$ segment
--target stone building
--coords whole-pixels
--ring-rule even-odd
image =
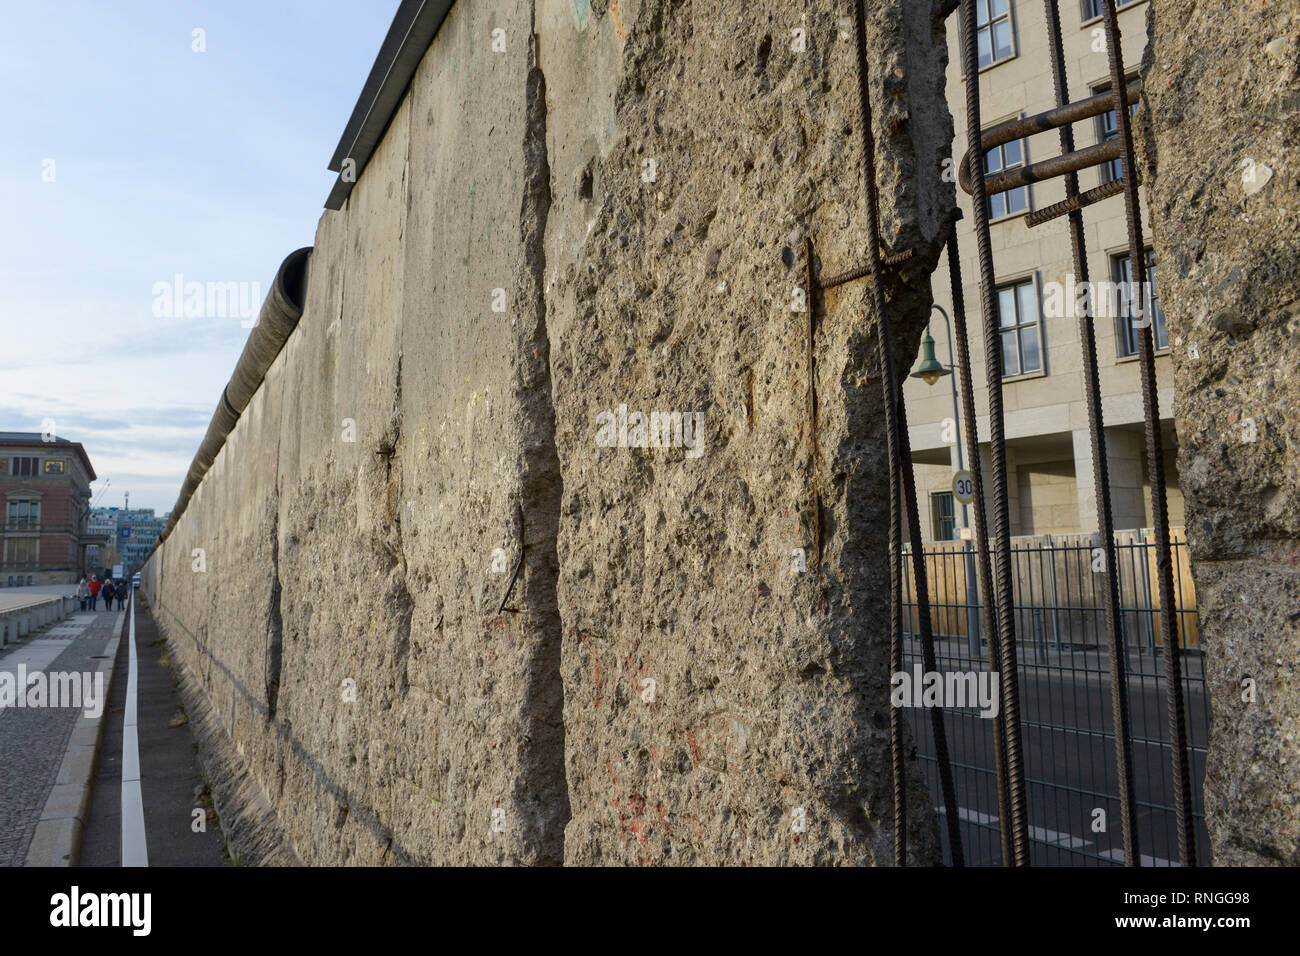
[[[990,197],[990,217],[1003,343],[1009,502],[1012,534],[1033,535],[1096,530],[1096,511],[1077,319],[1068,307],[1076,301],[1067,218],[1061,217],[1031,229],[1026,214],[1066,198],[1060,177]],[[1148,527],[1151,522],[1134,311],[1110,296],[1098,296],[1096,338],[1116,530]],[[1055,103],[1043,8],[1040,0],[983,0],[979,3],[982,119],[985,128],[1053,108]],[[911,377],[905,389],[924,540],[956,539],[962,523],[960,506],[953,507],[952,475],[959,468],[954,394],[948,377],[932,385]],[[1063,0],[1059,9],[1071,101],[1110,89],[1099,0]],[[979,435],[987,472],[988,402],[979,306],[979,276],[970,195],[956,191],[964,215],[958,226]],[[1089,207],[1084,215],[1091,283],[1128,281],[1128,252],[1122,193]],[[1184,524],[1172,414],[1173,391],[1168,336],[1154,277],[1155,306],[1153,319],[1170,525]],[[966,150],[964,88],[957,17],[948,18],[949,61],[946,94],[956,130],[953,153],[957,163]],[[1146,43],[1147,0],[1119,0],[1126,73],[1136,77]],[[1060,151],[1055,134],[1007,143],[990,155],[989,172],[1044,160]],[[1115,136],[1114,111],[1075,126],[1076,149],[1093,145]],[[935,310],[930,331],[940,363],[954,365],[944,316]],[[1081,191],[1119,177],[1118,162],[1080,172]],[[951,316],[952,298],[946,267],[934,273],[935,303]]]
[[[87,550],[103,544],[105,539],[90,530],[87,523],[90,495],[89,484],[97,478],[82,444],[39,433],[0,432],[0,500],[4,515],[3,550],[0,554],[0,586],[76,583],[90,565]]]

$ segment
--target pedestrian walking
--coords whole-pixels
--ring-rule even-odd
[[[86,579],[83,575],[77,587],[77,594],[80,604],[80,610],[86,611],[89,595],[89,590]]]
[[[97,610],[97,602],[98,596],[102,588],[102,585],[97,575],[92,575],[90,580],[87,585],[89,593],[89,605],[92,612]]]
[[[106,580],[103,585],[101,591],[105,604],[105,609],[112,612],[112,604],[115,594],[113,583],[111,580]]]
[[[125,599],[127,592],[127,587],[124,581],[119,580],[116,585],[115,590],[119,610],[124,610]]]

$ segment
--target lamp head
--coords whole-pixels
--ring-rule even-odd
[[[929,385],[933,385],[941,378],[950,374],[950,371],[937,361],[935,354],[935,341],[928,331],[921,341],[921,361],[911,377],[920,378]]]

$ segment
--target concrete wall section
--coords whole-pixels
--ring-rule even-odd
[[[546,248],[549,319],[564,493],[559,545],[568,782],[573,809],[564,851],[570,863],[881,863],[892,853],[888,760],[887,467],[867,284],[846,285],[815,301],[818,416],[815,427],[807,412],[806,312],[791,311],[793,290],[803,286],[803,240],[811,237],[824,275],[864,261],[862,163],[852,34],[839,31],[846,5],[747,1],[693,6],[645,0],[593,15],[576,37],[559,2],[540,23],[542,64],[576,64],[578,70],[548,70],[548,142],[556,159]],[[869,28],[884,241],[891,252],[917,245],[921,262],[933,263],[953,191],[939,179],[950,133],[940,80],[945,54],[942,26],[928,3],[875,3]],[[930,303],[922,271],[890,277],[901,373],[913,353]],[[637,447],[635,415],[701,415],[697,447]],[[914,858],[931,860],[936,846],[926,787],[917,776],[911,780]],[[818,494],[824,511],[820,559],[814,530]],[[604,72],[616,48],[622,48],[623,76]]]
[[[144,586],[185,667],[196,677],[299,858],[308,863],[888,863],[893,847],[888,751],[887,476],[874,329],[865,282],[813,297],[818,418],[808,417],[807,311],[791,311],[808,235],[824,274],[864,262],[863,193],[852,33],[841,33],[842,4],[615,2],[519,2],[453,6],[345,208],[320,220],[303,317],[172,534],[150,560]],[[899,373],[905,372],[929,310],[928,271],[939,257],[954,193],[941,177],[951,135],[942,82],[946,54],[938,0],[871,4],[870,43],[885,252],[916,249],[913,261],[887,278]],[[701,413],[695,449],[608,447],[597,438],[597,413]],[[928,790],[915,766],[909,782],[912,860],[934,862],[939,848]]]
[[[1143,113],[1161,296],[1169,321],[1177,397],[1174,407],[1187,532],[1193,560],[1212,709],[1210,754],[1205,781],[1206,810],[1216,864],[1300,864],[1300,697],[1295,673],[1300,656],[1300,426],[1300,372],[1294,357],[1300,336],[1300,243],[1295,226],[1300,207],[1300,2],[1255,0],[1230,5],[1153,3]]]

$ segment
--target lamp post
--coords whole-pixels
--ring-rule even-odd
[[[935,343],[928,326],[921,343],[921,361],[911,376],[922,380],[928,385],[934,385],[943,377],[949,377],[952,395],[954,431],[957,454],[957,471],[964,470],[965,466],[961,435],[955,366],[940,364],[935,355]],[[980,620],[977,602],[971,600],[971,595],[978,593],[972,545],[971,540],[963,540],[963,546],[966,582],[966,602],[969,650],[972,656],[978,658],[981,653]],[[947,312],[935,302],[931,308],[943,316],[947,333],[950,361],[953,355],[953,346],[951,322]],[[963,528],[971,528],[967,503],[961,502]]]

